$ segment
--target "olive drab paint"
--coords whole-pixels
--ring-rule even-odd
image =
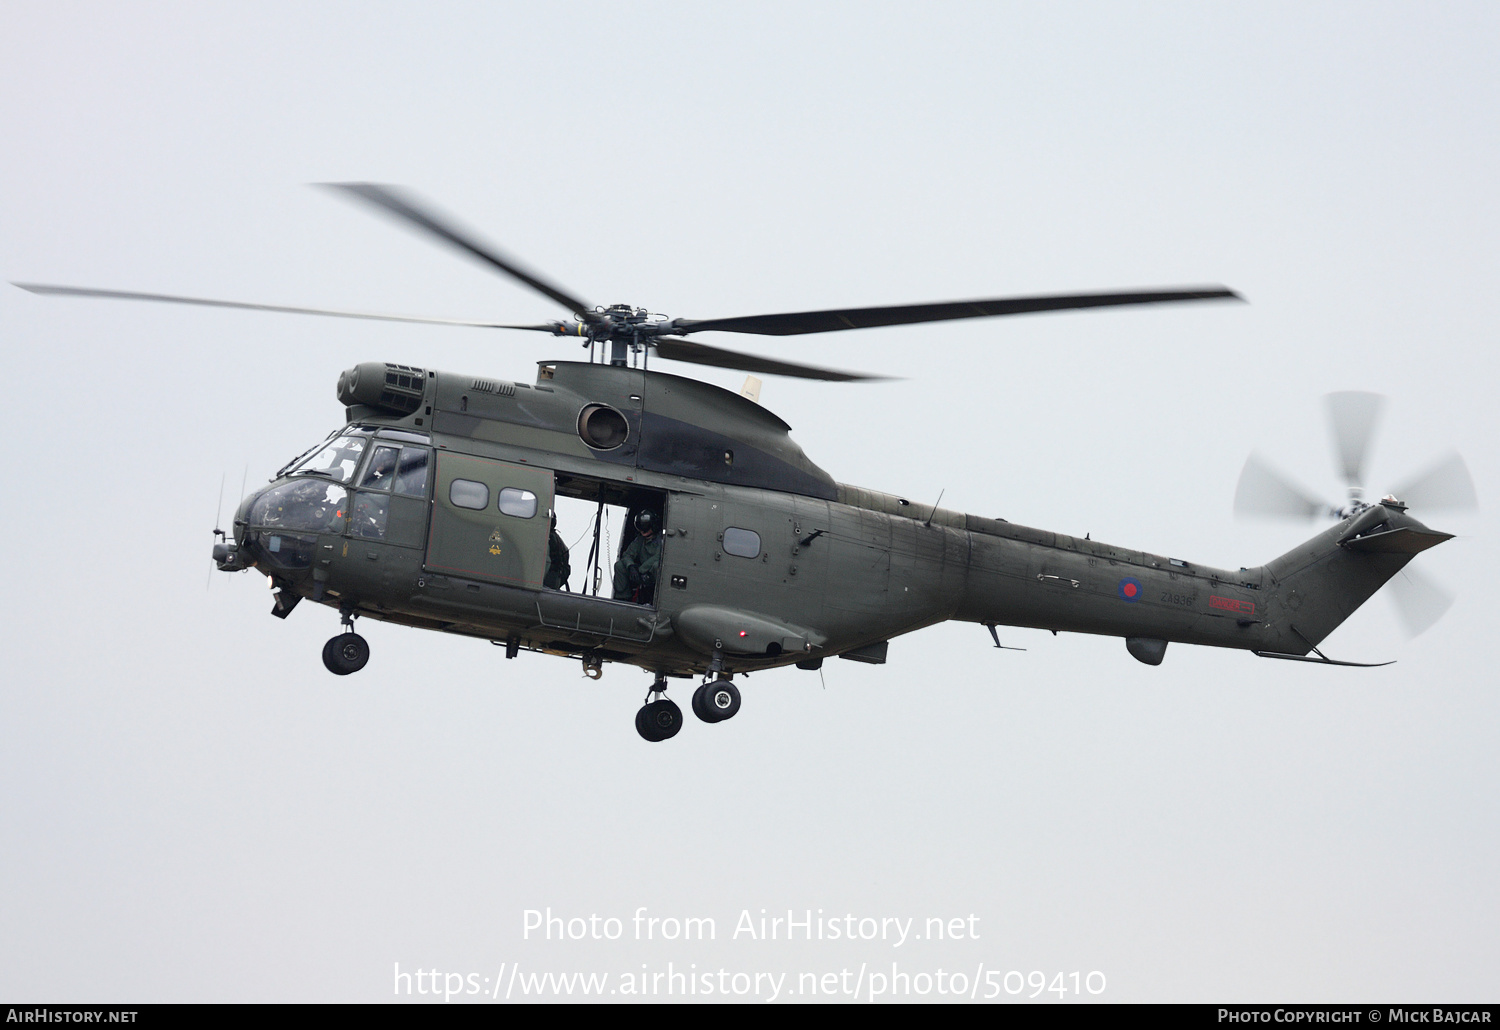
[[[581,659],[596,672],[604,662],[626,662],[665,676],[720,675],[799,664],[810,669],[830,655],[884,662],[886,641],[945,620],[1119,636],[1140,661],[1158,665],[1169,641],[1248,650],[1275,656],[1304,656],[1417,552],[1445,539],[1392,503],[1373,505],[1260,568],[1220,569],[941,508],[835,482],[792,441],[786,422],[748,399],[693,379],[612,364],[543,363],[535,383],[514,383],[370,362],[339,378],[348,426],[335,434],[359,464],[330,473],[294,466],[242,504],[234,522],[235,549],[219,558],[222,569],[258,568],[279,590],[281,616],[303,598],[362,617],[470,636]],[[613,600],[606,585],[599,596],[544,588],[551,506],[560,493],[655,511],[662,515],[661,571],[648,604]],[[427,449],[424,496],[406,497],[366,474],[382,445]],[[320,506],[302,513],[264,503],[291,482],[341,477],[343,482],[309,490]],[[381,535],[354,517],[384,505],[404,532]],[[418,457],[403,455],[414,483]]]

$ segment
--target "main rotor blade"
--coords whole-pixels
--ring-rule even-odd
[[[1238,294],[1223,287],[1205,287],[1195,289],[1017,297],[879,307],[837,309],[704,320],[680,319],[672,326],[675,331],[683,333],[719,331],[768,335],[793,335],[957,319],[1002,316],[1046,311],[1186,301],[1221,299],[1241,300]]]
[[[1234,502],[1234,513],[1243,516],[1263,516],[1311,519],[1327,511],[1329,506],[1319,501],[1253,454],[1247,459],[1238,482]]]
[[[528,325],[516,325],[487,322],[431,318],[340,310],[271,305],[160,294],[29,283],[12,282],[12,285],[37,294],[89,297],[174,303],[191,305],[372,320],[487,328],[501,328],[555,332],[555,326],[550,324]]]
[[[661,336],[652,341],[658,356],[665,359],[751,372],[830,381],[863,381],[889,378],[781,361],[708,346],[676,337]]]
[[[389,186],[370,183],[322,183],[324,187],[342,191],[365,201],[444,240],[557,302],[585,321],[597,321],[599,317],[589,304],[547,281],[496,249],[478,242],[471,236],[435,214],[418,206],[414,198]]]
[[[1325,397],[1341,473],[1349,487],[1362,487],[1364,462],[1379,419],[1385,397],[1372,393],[1350,391],[1329,394]]]
[[[1409,565],[1391,580],[1390,596],[1396,607],[1398,615],[1409,636],[1414,637],[1426,631],[1448,611],[1455,599],[1455,595],[1425,575],[1418,572]]]
[[[1395,491],[1395,496],[1403,502],[1422,511],[1444,509],[1462,511],[1478,509],[1477,493],[1465,463],[1457,452],[1452,452],[1421,475]]]

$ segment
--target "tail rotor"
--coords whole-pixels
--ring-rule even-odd
[[[1445,510],[1453,512],[1477,512],[1479,505],[1472,478],[1462,457],[1454,450],[1436,462],[1424,472],[1397,489],[1396,495],[1411,506],[1425,510]]]
[[[1361,499],[1364,485],[1364,467],[1386,398],[1378,394],[1350,391],[1330,394],[1325,397],[1331,433],[1340,468],[1350,500]]]
[[[1325,399],[1336,468],[1346,487],[1343,504],[1326,503],[1256,454],[1249,455],[1239,477],[1234,502],[1234,514],[1245,517],[1265,517],[1310,521],[1320,518],[1346,519],[1372,507],[1365,494],[1365,470],[1386,399],[1375,393],[1349,391],[1329,394]],[[1478,509],[1477,493],[1465,462],[1456,451],[1452,451],[1384,497],[1381,502],[1422,511],[1474,512]],[[1391,596],[1403,627],[1412,638],[1424,632],[1446,613],[1455,599],[1454,593],[1408,566],[1392,582]]]
[[[1446,614],[1456,598],[1455,594],[1409,564],[1392,581],[1390,595],[1398,616],[1409,637],[1416,637],[1427,630]]]

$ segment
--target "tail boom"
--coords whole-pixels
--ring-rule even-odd
[[[970,529],[970,560],[962,599],[952,617],[974,622],[1118,636],[1132,642],[1131,653],[1147,664],[1158,664],[1166,641],[1305,656],[1419,552],[1451,537],[1422,525],[1399,506],[1373,505],[1261,567],[1224,570],[1005,523]]]

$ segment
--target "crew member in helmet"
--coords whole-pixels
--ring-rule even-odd
[[[556,511],[551,511],[550,516],[551,523],[548,550],[548,563],[543,582],[544,588],[555,589],[566,589],[571,571],[569,549],[558,533]]]
[[[662,549],[659,515],[645,508],[635,515],[634,524],[637,535],[626,547],[615,567],[614,576],[614,599],[649,605],[654,596]]]

